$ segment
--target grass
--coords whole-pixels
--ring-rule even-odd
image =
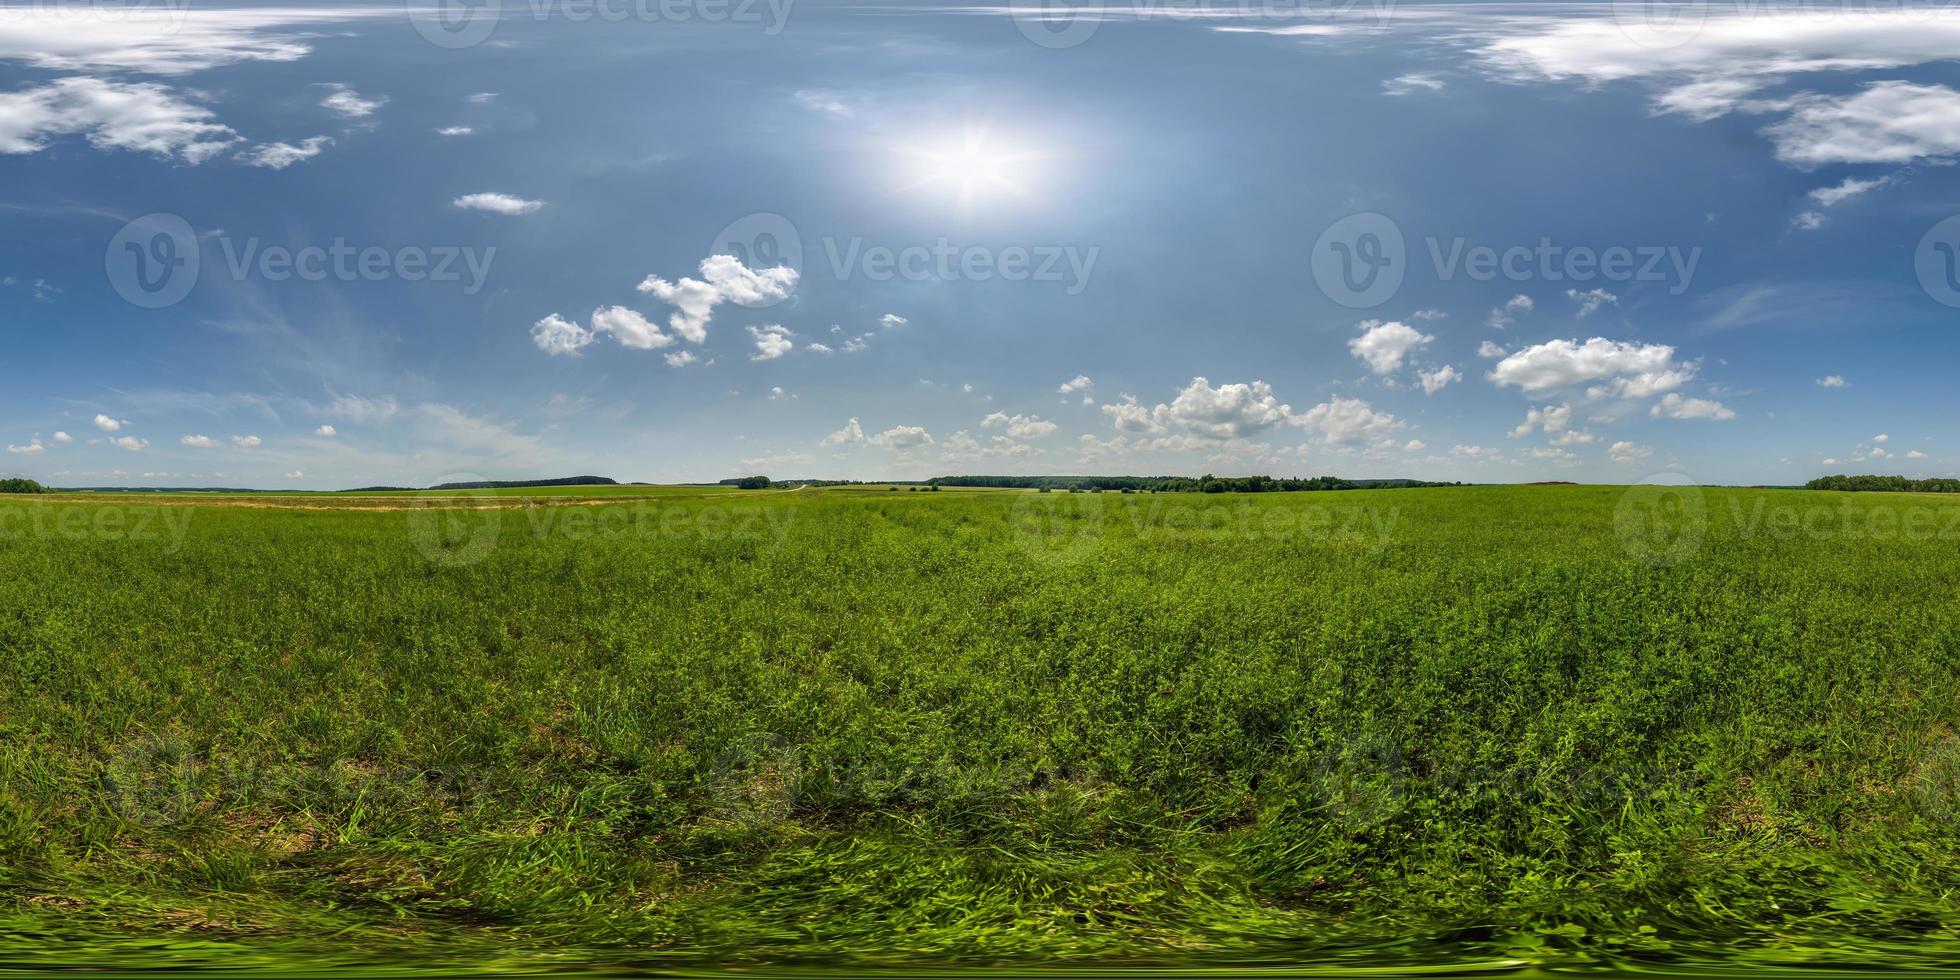
[[[331,957],[478,964],[652,963],[672,967],[1201,964],[1544,966],[1647,962],[1947,964],[1959,955],[1960,500],[1782,491],[1538,487],[1421,489],[1237,496],[826,491],[676,493],[581,506],[290,509],[111,499],[0,502],[0,960],[70,965]]]

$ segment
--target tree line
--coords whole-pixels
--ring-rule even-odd
[[[1944,478],[1912,479],[1902,476],[1860,475],[1854,476],[1834,475],[1814,479],[1805,484],[1806,489],[1819,490],[1960,493],[1960,479]]]
[[[45,493],[49,491],[35,480],[23,478],[0,479],[0,494],[39,494]]]
[[[1454,486],[1459,484],[1397,479],[1385,480],[1351,480],[1328,476],[1309,478],[1275,478],[1267,476],[1223,477],[1207,474],[1201,477],[1067,476],[957,476],[939,477],[928,481],[930,485],[1058,490],[1233,493],[1287,492],[1408,487]]]

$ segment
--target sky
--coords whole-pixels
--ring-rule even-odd
[[[333,488],[599,474],[624,481],[697,482],[733,477],[907,479],[953,474],[1274,474],[1476,481],[1795,483],[1830,473],[1960,474],[1960,6],[1886,3],[1418,3],[1383,0],[944,5],[793,0],[516,0],[218,5],[181,0],[0,2],[0,444],[0,472],[59,485]]]

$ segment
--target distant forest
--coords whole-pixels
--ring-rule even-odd
[[[1858,476],[1835,475],[1814,479],[1805,484],[1806,489],[1819,490],[1960,493],[1960,480],[1949,478],[1910,479],[1903,476],[1862,475]]]
[[[958,476],[938,477],[927,482],[932,485],[966,487],[1022,488],[1058,490],[1103,490],[1160,492],[1245,493],[1454,486],[1459,484],[1397,479],[1373,480],[1351,480],[1328,476],[1312,478],[1274,478],[1266,476],[1219,477],[1208,474],[1200,477],[1070,476]]]

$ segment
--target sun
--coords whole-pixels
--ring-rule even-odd
[[[971,205],[982,199],[1003,195],[1024,196],[1028,195],[1033,163],[1045,154],[1003,144],[985,128],[972,128],[956,139],[933,146],[908,146],[900,148],[908,163],[911,181],[900,190],[945,189],[955,194],[962,205]]]

